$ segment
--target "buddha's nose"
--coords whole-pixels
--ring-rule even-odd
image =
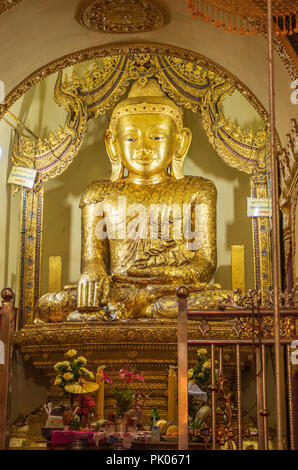
[[[145,149],[144,148],[140,149],[140,150],[136,152],[135,158],[138,160],[144,160],[148,159],[149,155],[150,157],[150,152],[149,152]]]
[[[142,156],[146,156],[149,153],[151,153],[151,150],[148,144],[148,140],[143,136],[142,136],[139,138],[137,151],[138,155]]]

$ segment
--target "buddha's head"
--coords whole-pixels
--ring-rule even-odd
[[[124,167],[128,170],[128,176],[140,177],[144,180],[167,175],[169,167],[172,178],[183,179],[183,164],[191,139],[191,131],[183,126],[182,111],[172,100],[166,97],[156,80],[150,79],[144,87],[134,82],[126,99],[122,101],[114,108],[109,127],[105,135],[105,143],[112,167],[111,181],[117,181],[123,177]]]

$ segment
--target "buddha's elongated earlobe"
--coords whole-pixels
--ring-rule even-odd
[[[176,151],[175,155],[171,164],[171,174],[174,178],[178,180],[184,178],[183,171],[183,167],[185,158],[191,142],[191,136],[192,138],[191,131],[187,128],[183,128],[179,134],[178,139]]]
[[[110,178],[111,181],[116,181],[123,177],[123,172],[124,170],[122,162],[119,153],[116,148],[116,139],[115,137],[110,130],[107,130],[105,134],[105,144],[108,155],[110,160],[111,166],[111,170],[112,170]]]
[[[171,176],[178,180],[184,178],[183,169],[184,162],[185,158],[185,156],[181,158],[180,156],[176,155],[173,160],[171,164]]]

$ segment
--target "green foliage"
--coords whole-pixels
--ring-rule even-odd
[[[150,417],[150,428],[152,428],[153,424],[160,419],[160,416],[159,415],[156,407],[154,407],[152,413]]]
[[[211,373],[211,367],[210,360],[207,354],[207,350],[203,349],[203,348],[198,350],[197,362],[193,368],[188,370],[189,381],[197,384],[203,391],[207,391]]]
[[[80,419],[78,415],[75,415],[73,419],[71,420],[69,424],[71,429],[73,429],[78,430],[80,427]]]
[[[117,415],[119,416],[123,416],[126,412],[130,411],[132,405],[132,401],[134,397],[134,395],[133,391],[129,388],[122,389],[116,388],[114,388],[114,394],[116,401],[117,411]]]
[[[199,429],[203,427],[203,422],[201,421],[194,421],[191,423],[191,427],[195,429]]]

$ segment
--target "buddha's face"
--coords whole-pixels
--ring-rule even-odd
[[[153,176],[164,172],[174,158],[177,146],[178,136],[176,124],[172,118],[166,115],[160,114],[132,114],[123,116],[119,120],[116,127],[116,144],[124,166],[125,166],[130,174],[141,176]]]

